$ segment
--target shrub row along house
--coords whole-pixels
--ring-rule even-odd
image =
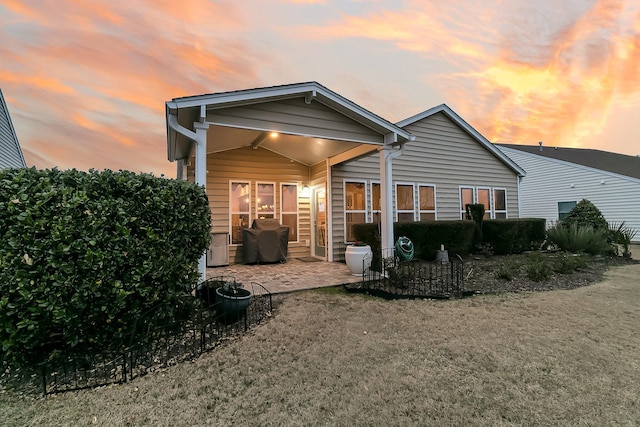
[[[229,263],[242,263],[242,231],[258,218],[275,218],[289,228],[289,257],[311,256],[330,261],[341,261],[343,244],[353,241],[352,224],[367,222],[379,223],[383,249],[393,247],[393,221],[461,219],[467,202],[485,204],[487,218],[516,218],[520,216],[519,185],[525,171],[444,104],[394,124],[365,109],[316,82],[303,83],[177,98],[166,102],[168,159],[177,162],[178,178],[192,180],[206,187],[212,214],[213,233],[223,237],[222,244],[229,243]]]
[[[527,174],[521,185],[521,214],[525,217],[546,218],[548,225],[562,219],[583,199],[589,200],[598,208],[609,222],[620,223],[624,221],[627,226],[635,230],[640,230],[640,157],[620,154],[591,149],[584,149],[547,147],[542,144],[535,146],[501,144],[497,146],[526,170]],[[640,243],[640,232],[634,236],[634,243]]]

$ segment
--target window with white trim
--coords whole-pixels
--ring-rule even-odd
[[[371,196],[371,222],[375,223],[380,224],[381,220],[381,190],[380,183],[376,182],[371,182],[371,188],[370,192]]]
[[[249,227],[251,216],[250,211],[251,201],[250,183],[247,181],[230,181],[229,200],[230,228],[231,244],[242,244],[243,240],[243,230]]]
[[[418,184],[419,210],[419,221],[436,220],[436,210],[435,189],[435,185],[430,185]]]
[[[270,218],[275,218],[275,183],[271,182],[256,182],[256,217],[261,219]]]
[[[491,193],[491,188],[477,188],[476,193],[476,204],[482,204],[485,210],[484,214],[483,219],[491,219],[492,217]]]
[[[353,242],[355,239],[353,232],[353,224],[366,223],[367,208],[366,185],[366,181],[344,181],[344,187],[345,223],[345,242]]]
[[[461,219],[466,219],[466,204],[475,204],[475,192],[473,187],[460,187],[460,211]]]
[[[558,220],[562,220],[567,217],[570,212],[575,208],[577,204],[576,201],[566,201],[564,202],[558,202]]]
[[[294,183],[282,183],[281,186],[281,224],[289,227],[289,235],[288,242],[297,242],[298,240],[299,217],[298,208],[298,185]]]
[[[494,188],[493,191],[493,211],[495,219],[507,219],[507,210],[506,189]]]
[[[396,210],[397,222],[411,222],[415,221],[415,205],[414,184],[396,183]]]

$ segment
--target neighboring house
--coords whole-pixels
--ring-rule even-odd
[[[364,222],[379,222],[383,249],[393,247],[393,222],[433,219],[461,219],[465,203],[486,203],[488,218],[519,217],[518,182],[525,172],[444,104],[394,125],[315,82],[177,98],[166,103],[168,160],[178,161],[178,176],[206,186],[211,208],[214,233],[229,233],[231,263],[241,262],[242,229],[250,226],[254,218],[275,217],[290,228],[289,257],[313,256],[330,261],[339,260],[345,243],[353,240],[352,224]]]
[[[545,218],[548,225],[564,218],[580,200],[587,199],[595,205],[609,222],[624,223],[638,231],[633,242],[640,242],[640,157],[589,149],[560,148],[542,146],[528,146],[508,144],[501,144],[497,146],[506,154],[524,168],[527,174],[521,185],[521,216]]]
[[[2,91],[0,89],[0,169],[26,167],[26,165],[11,119]]]

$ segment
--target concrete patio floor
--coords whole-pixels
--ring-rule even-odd
[[[273,294],[290,292],[325,287],[329,287],[361,281],[361,277],[352,275],[344,263],[319,261],[315,262],[306,262],[293,258],[284,263],[247,265],[241,264],[219,267],[207,268],[207,278],[219,276],[233,276],[246,287],[250,287],[250,282],[256,282],[260,284]]]

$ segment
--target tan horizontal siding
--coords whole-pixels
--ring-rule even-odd
[[[281,212],[280,199],[280,186],[284,183],[298,184],[299,221],[298,230],[298,242],[289,242],[288,258],[310,255],[310,249],[305,245],[305,241],[310,239],[310,210],[309,199],[300,197],[300,193],[303,185],[307,184],[310,172],[308,167],[261,148],[255,150],[250,147],[245,147],[223,152],[208,154],[207,159],[207,178],[206,191],[208,196],[212,219],[212,232],[229,232],[229,190],[230,180],[251,182],[251,221],[256,218],[255,206],[256,182],[272,182],[276,184],[275,193],[276,214],[278,218]],[[230,245],[230,263],[242,263],[242,246]],[[191,181],[194,176],[193,166],[188,166],[187,175]]]

